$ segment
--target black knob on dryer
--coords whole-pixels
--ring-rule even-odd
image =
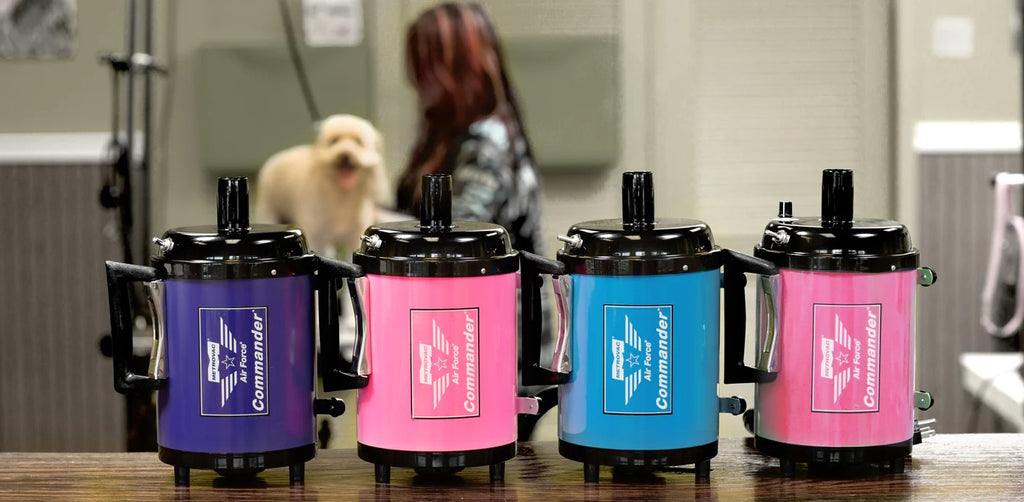
[[[851,225],[853,220],[853,200],[854,192],[852,171],[845,169],[827,169],[823,171],[822,184],[821,218],[823,227],[843,227]]]
[[[792,205],[792,201],[779,201],[779,207],[778,218],[792,218],[793,212]]]
[[[451,229],[452,221],[452,183],[451,176],[446,174],[429,174],[422,177],[421,188],[420,226],[425,230],[435,232]]]
[[[228,235],[246,233],[251,229],[249,219],[249,198],[247,178],[243,177],[221,177],[218,182],[218,194],[217,211],[218,233],[222,235]]]
[[[654,202],[652,173],[649,171],[623,172],[622,185],[622,217],[624,230],[638,230],[652,228],[654,223]]]

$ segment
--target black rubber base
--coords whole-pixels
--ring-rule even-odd
[[[445,452],[420,452],[384,449],[370,446],[361,443],[357,443],[357,453],[360,458],[375,465],[375,480],[379,483],[390,483],[390,467],[399,467],[414,468],[418,474],[454,474],[468,467],[488,465],[490,469],[490,478],[492,482],[504,482],[504,462],[515,456],[516,444],[512,442],[501,446],[476,450]]]
[[[489,467],[489,478],[492,483],[504,483],[505,477],[505,463],[501,462],[496,464],[491,464]]]
[[[304,484],[304,463],[298,463],[300,464],[289,465],[289,481],[291,485],[297,485]]]
[[[905,461],[906,463],[905,457],[899,457],[901,458],[891,460],[889,465],[890,469],[893,473],[900,473],[900,474],[905,472]]]
[[[158,450],[158,456],[161,461],[174,466],[174,478],[176,486],[188,486],[190,481],[190,469],[200,469],[213,470],[222,476],[236,478],[252,477],[265,469],[288,466],[290,484],[302,484],[304,480],[304,463],[314,458],[316,450],[315,443],[295,448],[267,452],[218,454],[182,451],[160,446]]]
[[[581,462],[618,467],[662,467],[678,465],[693,464],[716,457],[718,450],[718,441],[698,446],[685,448],[661,450],[622,450],[598,448],[579,445],[559,439],[559,453],[567,458]]]
[[[697,477],[708,477],[710,473],[710,459],[718,454],[718,441],[698,446],[678,449],[656,450],[619,450],[589,447],[559,440],[559,453],[566,458],[584,463],[584,482],[597,482],[599,478],[599,466],[604,465],[616,467],[645,468],[653,469],[670,466],[694,464]]]
[[[774,441],[755,435],[755,448],[760,452],[780,459],[780,472],[785,477],[793,477],[797,463],[837,465],[856,465],[877,464],[896,473],[902,473],[905,469],[905,457],[912,452],[912,438],[904,442],[886,445],[858,447],[820,447],[792,444]]]
[[[190,482],[190,469],[187,467],[174,466],[174,480],[175,486],[189,486]]]
[[[385,465],[381,464],[374,464],[375,472],[375,482],[385,484],[390,483],[390,466]]]
[[[695,476],[698,478],[710,478],[711,466],[710,460],[703,460],[695,464]]]

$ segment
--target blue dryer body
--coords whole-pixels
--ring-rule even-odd
[[[715,269],[689,273],[629,276],[571,275],[571,306],[572,326],[570,339],[572,372],[569,382],[560,386],[559,439],[576,446],[627,451],[683,449],[716,443],[718,438],[719,310],[720,270]]]

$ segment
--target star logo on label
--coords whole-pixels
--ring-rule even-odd
[[[235,366],[234,361],[234,357],[232,357],[225,355],[224,359],[221,364],[224,364],[225,368],[230,368]]]
[[[438,370],[442,370],[447,368],[447,362],[446,358],[442,357],[438,357],[436,361],[435,360],[434,365]]]
[[[848,365],[849,363],[848,359],[849,355],[848,353],[841,353],[836,359],[839,365]]]
[[[639,355],[637,354],[631,354],[626,360],[626,362],[630,364],[630,368],[631,367],[641,364],[639,362]]]

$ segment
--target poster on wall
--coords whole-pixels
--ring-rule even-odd
[[[69,59],[74,56],[77,13],[77,0],[0,0],[0,59]]]
[[[303,0],[303,26],[306,44],[312,47],[319,47],[336,46],[347,47],[356,46],[362,43],[363,35],[363,12],[361,0]]]

